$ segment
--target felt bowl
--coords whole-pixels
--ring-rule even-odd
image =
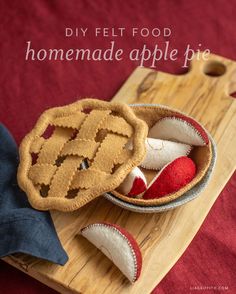
[[[105,197],[114,203],[122,207],[133,211],[142,212],[159,212],[171,209],[183,204],[197,197],[206,185],[213,171],[216,159],[216,147],[214,142],[209,133],[202,127],[209,137],[209,143],[204,146],[195,146],[189,155],[195,163],[197,168],[197,173],[193,180],[188,184],[176,192],[172,193],[160,198],[152,199],[133,198],[120,194],[117,190],[104,194]],[[176,115],[181,115],[188,116],[178,111],[162,105],[154,104],[134,104],[130,105],[136,115],[147,123],[149,129],[160,119],[164,117]],[[149,183],[158,171],[148,170],[142,169]]]

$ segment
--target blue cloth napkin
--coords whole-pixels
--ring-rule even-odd
[[[35,210],[30,205],[24,192],[20,190],[17,184],[16,174],[19,160],[18,155],[18,148],[13,138],[6,128],[0,123],[0,258],[15,253],[23,253],[59,264],[63,265],[67,262],[68,257],[62,246],[58,237],[52,220],[49,212]]]

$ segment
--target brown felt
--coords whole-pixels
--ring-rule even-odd
[[[70,189],[70,186],[73,179],[74,175],[82,162],[82,157],[80,157],[68,156],[57,170],[52,179],[49,192],[48,195],[50,197],[65,197]]]
[[[132,128],[123,118],[111,115],[107,117],[106,118],[102,124],[101,127],[102,129],[106,129],[113,132],[113,133],[117,133],[122,135],[130,137],[132,134]]]
[[[81,157],[92,159],[95,155],[100,144],[99,143],[94,141],[95,140],[76,139],[66,143],[61,153],[62,156],[69,155],[77,155]]]
[[[45,142],[42,147],[38,156],[37,163],[43,163],[54,164],[63,147],[65,144],[69,139],[73,133],[73,129],[56,128],[55,129],[51,137],[47,140],[45,140]]]
[[[103,140],[95,157],[92,164],[92,168],[100,170],[106,172],[110,174],[112,171],[113,166],[114,168],[114,160],[119,157],[119,155],[127,142],[127,138],[114,134],[108,134],[104,140]]]
[[[127,149],[122,149],[122,150],[119,155],[115,158],[114,162],[115,166],[117,164],[121,164],[129,159],[132,155],[132,151]]]
[[[87,116],[86,114],[82,112],[78,112],[78,113],[71,115],[70,114],[68,119],[68,116],[56,117],[53,122],[53,125],[56,126],[60,127],[78,129],[81,125]]]
[[[36,164],[32,166],[31,165],[29,172],[29,178],[36,184],[40,184],[49,185],[53,176],[57,169],[57,166],[49,164]]]
[[[30,149],[31,154],[32,153],[39,153],[39,152],[45,141],[46,140],[42,137],[36,137],[34,143],[33,141]]]
[[[87,189],[93,186],[97,185],[103,181],[108,181],[111,176],[111,175],[93,168],[91,167],[85,170],[81,170],[80,172],[77,172],[73,179],[73,180],[70,187],[72,189]]]
[[[42,114],[33,130],[25,137],[20,146],[20,163],[18,171],[18,182],[22,189],[26,192],[30,202],[35,208],[44,210],[51,209],[56,209],[64,211],[71,211],[79,208],[105,192],[111,191],[118,187],[130,171],[142,161],[145,155],[145,147],[144,143],[148,129],[146,123],[136,117],[130,107],[124,103],[106,102],[93,99],[85,99],[67,106],[50,109]],[[42,136],[49,125],[55,128],[51,136],[45,140]],[[133,148],[132,152],[124,149],[130,138],[133,142]],[[32,165],[31,153],[38,153],[36,164]],[[90,167],[86,170],[81,170],[81,164],[85,159]]]
[[[106,118],[109,115],[110,111],[108,110],[92,110],[83,123],[81,127],[77,136],[77,138],[86,139],[94,139],[102,123]]]

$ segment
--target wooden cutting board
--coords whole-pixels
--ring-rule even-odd
[[[213,136],[217,144],[218,150],[218,159],[215,172],[211,181],[206,190],[195,200],[183,206],[171,211],[159,214],[140,214],[121,209],[102,197],[73,213],[52,212],[52,216],[61,241],[70,258],[67,264],[63,267],[21,254],[4,258],[3,260],[62,293],[143,293],[149,293],[167,273],[183,253],[199,229],[213,204],[235,169],[236,163],[236,101],[229,95],[236,90],[236,63],[232,61],[212,54],[208,61],[194,59],[191,64],[191,70],[186,74],[177,76],[144,68],[137,68],[113,99],[129,103],[161,103],[179,109],[194,117],[206,126]],[[140,245],[143,256],[143,268],[140,280],[132,286],[115,266],[100,252],[91,244],[78,234],[79,230],[87,224],[104,220],[116,223],[126,228],[136,239]]]

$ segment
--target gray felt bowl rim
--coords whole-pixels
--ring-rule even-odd
[[[211,162],[206,174],[201,181],[188,191],[178,198],[166,204],[161,205],[149,206],[144,206],[128,203],[120,199],[115,196],[110,192],[104,194],[104,197],[113,203],[123,208],[127,209],[131,211],[142,213],[155,213],[167,211],[176,208],[189,202],[198,197],[200,193],[205,189],[211,177],[214,168],[216,163],[217,155],[217,150],[216,145],[213,139],[207,130],[203,127],[206,132],[207,133],[212,144],[212,157]],[[149,106],[166,108],[175,111],[175,109],[170,108],[164,105],[158,104],[131,104],[130,107]],[[177,112],[181,113],[178,109]]]

